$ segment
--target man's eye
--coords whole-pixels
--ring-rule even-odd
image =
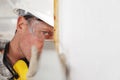
[[[49,35],[49,32],[45,31],[42,31],[44,35]]]

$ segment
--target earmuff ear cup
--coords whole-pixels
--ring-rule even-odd
[[[17,80],[27,80],[26,77],[26,75],[28,71],[28,67],[25,61],[23,60],[19,60],[14,64],[13,69],[18,73],[19,77]]]

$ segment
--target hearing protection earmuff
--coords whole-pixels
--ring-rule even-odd
[[[3,62],[4,64],[11,73],[13,76],[8,80],[26,80],[26,75],[28,71],[29,62],[28,62],[26,58],[21,59],[16,62],[12,67],[12,64],[10,62],[9,57],[8,59],[7,54],[9,50],[9,43],[7,43],[5,47],[5,49],[3,58]]]
[[[19,76],[17,80],[27,80],[26,77],[26,75],[28,71],[28,67],[25,61],[23,60],[19,60],[14,64],[13,68],[18,74]],[[15,80],[16,80],[16,79],[15,78]]]

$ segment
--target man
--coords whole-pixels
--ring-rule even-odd
[[[31,52],[32,46],[35,46],[37,50],[37,54],[38,52],[40,57],[40,55],[44,44],[44,40],[47,39],[52,39],[53,37],[53,30],[54,32],[53,25],[53,9],[52,11],[53,5],[53,1],[51,0],[41,0],[43,1],[36,0],[36,2],[33,2],[33,0],[27,0],[23,2],[21,1],[22,2],[18,3],[20,5],[16,8],[15,12],[19,15],[17,23],[15,35],[11,41],[6,45],[4,54],[3,61],[4,65],[6,66],[10,73],[8,77],[8,80],[24,80],[27,78],[22,78],[20,79],[20,77],[26,77],[27,70],[25,70],[25,73],[24,72],[24,71],[21,73],[19,72],[23,70],[22,67],[25,66],[24,64],[25,63],[19,63],[21,64],[18,67],[22,68],[21,69],[20,71],[19,68],[16,69],[16,65],[17,65],[19,60],[23,60],[28,67],[29,66],[29,62],[31,58]],[[27,67],[23,68],[25,69]],[[24,76],[21,76],[22,74]]]

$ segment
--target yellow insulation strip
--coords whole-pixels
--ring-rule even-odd
[[[60,28],[59,23],[59,0],[54,0],[54,29],[55,27],[54,38],[55,44],[58,54],[60,60],[63,68],[65,71],[66,73],[66,67],[67,69],[66,64],[65,55],[64,54],[60,54],[60,49],[59,51],[60,43],[59,39],[60,41],[59,36],[59,26]]]
[[[55,44],[58,54],[59,52],[59,29],[58,16],[58,0],[54,0],[54,29],[55,27],[54,38]]]

